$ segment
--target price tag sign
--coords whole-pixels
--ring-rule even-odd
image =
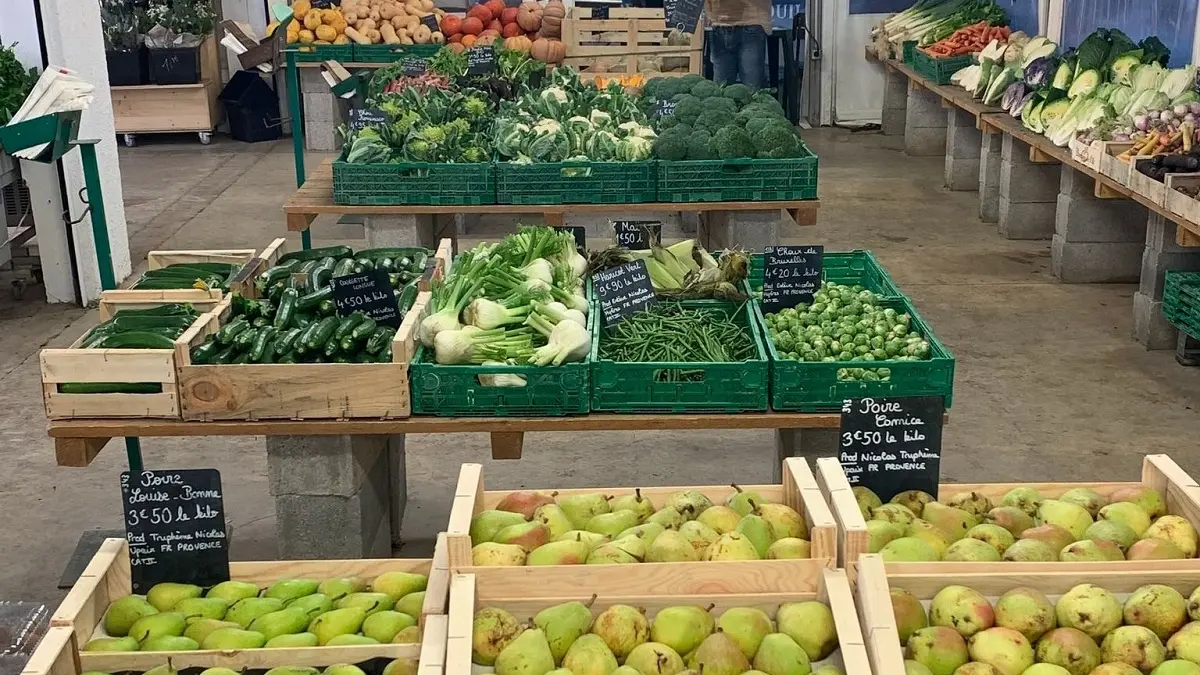
[[[686,33],[695,31],[704,8],[705,0],[664,0],[664,11],[666,19],[667,29],[678,29]]]
[[[762,306],[764,313],[772,313],[804,303],[810,303],[821,282],[823,266],[823,246],[776,246],[766,247],[764,255],[764,280],[762,290]]]
[[[850,485],[862,485],[874,491],[885,503],[896,494],[908,490],[921,490],[936,497],[938,493],[944,401],[941,396],[849,399],[844,401],[841,413],[839,448],[839,459]]]
[[[405,56],[400,62],[402,74],[408,76],[419,76],[427,72],[428,63],[427,59],[413,56]]]
[[[230,579],[228,547],[220,474],[216,469],[181,469],[122,473],[120,478],[126,534],[129,544],[133,593],[144,593],[155,584],[166,581],[208,586]]]
[[[482,75],[497,72],[497,58],[495,50],[490,46],[485,47],[476,47],[470,48],[466,51],[468,68],[467,72],[471,75]]]
[[[440,31],[440,27],[438,23],[438,17],[434,14],[430,13],[420,18],[420,22],[429,28],[430,28],[431,32],[435,32]]]
[[[616,245],[630,250],[644,250],[661,243],[662,222],[658,221],[612,221],[614,233],[614,240]]]
[[[387,115],[378,109],[370,108],[351,110],[349,114],[348,127],[353,131],[359,131],[369,126],[385,126],[388,121]]]
[[[607,20],[609,17],[609,8],[607,4],[603,5],[591,7],[591,18],[594,20]]]
[[[658,117],[673,115],[677,106],[677,102],[668,100],[661,100],[656,103],[654,111],[654,115]]]
[[[586,252],[586,228],[582,226],[553,226],[553,229],[560,231],[568,231],[573,235],[577,250],[581,253]]]
[[[388,273],[382,270],[370,270],[357,274],[333,278],[333,292],[336,311],[341,316],[347,316],[359,310],[380,324],[398,328],[401,322],[401,317],[395,292],[391,284]]]
[[[657,302],[644,260],[637,260],[620,266],[599,271],[592,275],[593,289],[600,301],[602,316],[605,325],[615,324],[636,313],[647,309]]]

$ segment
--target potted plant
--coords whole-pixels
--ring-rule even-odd
[[[107,65],[110,86],[130,86],[143,85],[149,82],[147,53],[141,39],[145,29],[145,13],[135,8],[130,0],[101,0],[100,6]]]
[[[193,84],[201,81],[201,46],[213,33],[216,17],[211,0],[152,0],[146,12],[151,28],[146,32],[145,43],[149,50],[150,80],[156,84]]]

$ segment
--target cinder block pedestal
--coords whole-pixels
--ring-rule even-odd
[[[335,151],[341,148],[336,135],[336,128],[343,122],[341,110],[337,101],[321,74],[321,68],[299,68],[306,149],[314,151]]]
[[[885,69],[885,87],[881,123],[881,133],[886,136],[901,137],[905,136],[907,104],[909,80],[904,74],[890,69]]]
[[[946,187],[953,191],[973,191],[979,189],[982,141],[982,133],[976,126],[975,115],[959,108],[947,109],[946,148],[944,178]]]
[[[1052,268],[1056,277],[1067,283],[1122,283],[1135,281],[1139,276],[1145,233],[1146,209],[1132,200],[1097,199],[1094,195],[1094,179],[1067,166],[1062,166],[1056,206],[1055,232],[1052,242]]]
[[[760,252],[767,246],[779,244],[783,215],[782,211],[776,210],[767,211],[748,211],[704,212],[699,225],[699,241],[708,251],[717,251],[732,247],[739,247],[749,251]]]
[[[920,87],[911,87],[908,93],[905,120],[905,152],[912,156],[943,156],[946,151],[946,137],[947,117],[946,110],[942,106],[941,98],[928,90]]]
[[[376,215],[367,216],[364,223],[365,238],[368,248],[421,246],[432,249],[436,248],[439,231],[435,216],[430,214]]]
[[[1060,165],[1033,164],[1029,160],[1029,146],[1013,137],[1005,135],[1001,142],[1001,157],[999,177],[999,232],[1008,239],[1022,239],[1027,240],[1050,239],[1054,233],[1056,207],[1060,176]]]
[[[980,200],[979,217],[984,223],[999,223],[999,194],[1002,136],[998,133],[981,133],[980,169],[978,179],[978,187]]]
[[[777,466],[773,474],[776,480],[781,480],[781,468],[784,459],[791,457],[802,457],[811,466],[815,466],[815,459],[822,457],[837,457],[839,452],[839,429],[776,429]]]
[[[1175,349],[1177,339],[1177,330],[1167,322],[1161,311],[1166,270],[1200,271],[1200,249],[1182,247],[1176,244],[1176,224],[1157,214],[1150,213],[1146,227],[1145,247],[1142,256],[1139,289],[1134,296],[1134,338],[1149,350]]]

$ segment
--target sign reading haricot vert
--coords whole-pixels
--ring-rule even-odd
[[[898,493],[908,490],[920,490],[936,497],[938,493],[944,402],[940,396],[847,399],[843,402],[839,436],[839,460],[850,484],[866,486],[886,502]]]
[[[592,275],[593,289],[599,301],[604,325],[611,325],[619,322],[640,311],[646,310],[657,302],[646,265],[644,260],[636,260],[620,266],[602,270]]]

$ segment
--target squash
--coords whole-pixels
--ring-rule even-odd
[[[473,6],[467,11],[466,16],[477,18],[485,25],[491,22],[494,18],[490,9],[486,5],[478,4]]]
[[[499,35],[503,29],[503,27],[500,21],[493,19],[490,23],[486,25],[485,30],[489,31],[493,31],[495,34]]]
[[[566,10],[564,4],[559,0],[549,0],[546,5],[543,11],[544,17],[554,17],[560,19],[560,20],[565,18]]]
[[[451,51],[457,54],[461,54],[466,50],[466,46],[460,42],[450,42],[446,45]],[[462,37],[460,36],[454,36],[457,37]]]
[[[533,32],[539,30],[542,23],[543,11],[540,5],[535,2],[525,2],[519,9],[517,18],[517,22],[520,27],[528,32]]]
[[[499,18],[506,6],[503,0],[487,0],[485,4],[492,14],[493,18]]]
[[[500,34],[505,38],[511,38],[521,36],[523,36],[524,31],[520,27],[520,26],[514,23],[510,23],[503,26]]]
[[[561,23],[562,19],[545,14],[542,20],[542,25],[539,33],[547,37],[557,38],[561,36]]]
[[[310,44],[315,40],[315,36],[312,31],[306,29],[299,31],[298,38],[301,44]]]
[[[532,47],[532,41],[528,38],[524,36],[511,36],[504,40],[503,45],[506,49],[520,52],[528,55]]]
[[[311,4],[309,0],[296,0],[292,5],[293,14],[298,20],[303,20],[311,8]]]
[[[441,45],[446,43],[445,34],[440,31],[433,31],[431,34],[431,43]]]
[[[324,41],[332,44],[332,41],[336,39],[337,35],[337,31],[330,25],[320,25],[315,31],[315,36],[317,40]]]
[[[471,47],[475,42],[477,38],[476,35],[470,34],[463,34],[462,38],[461,43],[464,47]]]
[[[485,32],[478,37],[474,42],[474,46],[492,46],[497,42],[498,38],[497,34]]]
[[[549,64],[557,64],[562,62],[565,58],[565,46],[561,41],[544,38],[540,38],[533,42],[530,54],[536,59]]]
[[[318,27],[322,25],[322,19],[320,13],[320,12],[309,11],[311,12],[307,12],[303,21],[305,29],[311,31],[315,31]]]
[[[500,22],[504,25],[517,25],[517,18],[519,11],[519,9],[515,7],[505,7],[500,14]]]
[[[383,40],[385,44],[400,44],[400,39],[391,23],[383,23],[380,30]]]
[[[442,32],[447,35],[453,35],[462,32],[462,18],[454,15],[447,14],[442,19],[440,25]]]
[[[342,15],[340,11],[336,9],[328,9],[321,12],[322,23],[326,25],[335,25],[338,21],[342,20]]]
[[[476,17],[469,17],[462,22],[462,33],[477,37],[484,29],[484,24]]]
[[[350,40],[347,36],[343,34],[339,34],[333,42],[334,45],[346,45],[350,44]]]
[[[356,28],[351,27],[347,27],[344,33],[348,38],[358,44],[365,45],[371,45],[371,40],[364,33],[360,33]]]
[[[431,40],[432,31],[427,25],[422,24],[417,26],[415,30],[412,31],[412,39],[417,44],[428,44]]]

